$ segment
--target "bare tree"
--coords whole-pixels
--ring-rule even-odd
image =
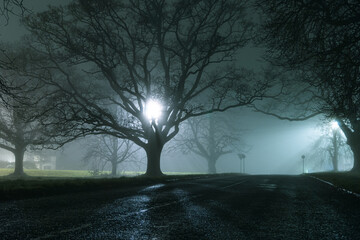
[[[258,4],[265,15],[263,29],[263,38],[261,39],[268,49],[267,58],[274,64],[294,73],[292,77],[300,81],[293,83],[293,92],[289,91],[292,100],[301,109],[307,111],[308,115],[299,120],[318,114],[322,114],[329,119],[336,119],[345,135],[348,143],[354,155],[354,165],[352,171],[360,172],[360,88],[359,71],[360,61],[359,57],[360,41],[360,5],[355,1],[316,1],[294,0],[289,1],[281,0],[272,0],[268,1],[258,0]],[[286,119],[295,120],[297,119],[272,112],[271,114]]]
[[[24,16],[25,14],[30,12],[23,4],[23,0],[2,0],[0,4],[0,27],[8,24],[11,15],[16,16]],[[12,100],[17,96],[12,92],[16,89],[13,89],[14,86],[8,86],[4,77],[0,72],[0,97],[2,102],[5,103],[6,98],[5,95],[11,95]],[[12,62],[14,61],[7,52],[6,46],[0,46],[0,70],[7,70],[12,68]]]
[[[241,135],[242,131],[235,127],[227,118],[228,115],[224,115],[213,113],[208,115],[187,120],[184,124],[183,132],[178,135],[175,139],[174,148],[180,149],[185,153],[193,152],[206,160],[208,164],[208,173],[216,173],[216,163],[224,155],[234,152],[244,152],[248,151],[250,147],[242,140]]]
[[[336,122],[331,123],[334,126],[328,126],[331,124],[326,124],[321,127],[321,134],[314,142],[311,147],[307,156],[308,162],[311,161],[307,165],[311,164],[314,165],[314,168],[322,170],[327,166],[331,166],[331,169],[336,172],[339,171],[339,165],[349,162],[349,158],[353,158],[350,147],[346,143],[346,139],[344,135],[339,128]]]
[[[68,95],[69,103],[63,108],[69,110],[65,118],[83,123],[88,132],[109,134],[124,139],[129,139],[145,150],[148,159],[146,174],[154,176],[162,175],[160,164],[160,158],[164,145],[178,133],[180,123],[190,118],[241,106],[247,105],[266,96],[270,83],[249,79],[249,74],[236,66],[236,53],[250,41],[251,25],[246,21],[245,8],[246,1],[224,0],[208,0],[196,1],[184,0],[168,1],[162,0],[140,1],[99,1],[81,0],[64,7],[52,8],[48,11],[27,19],[25,23],[35,38],[34,47],[47,54],[52,63],[51,69],[56,67],[61,78],[43,79]],[[156,102],[160,105],[161,113],[149,119],[146,114],[150,108],[149,104]],[[120,117],[112,110],[115,106],[125,112],[128,116]]]
[[[114,178],[117,174],[117,170],[119,165],[123,163],[130,162],[138,162],[136,154],[139,150],[132,142],[126,139],[120,139],[116,137],[109,135],[101,135],[93,137],[92,136],[93,140],[87,141],[87,151],[83,159],[84,163],[96,162],[96,165],[101,165],[101,171],[109,164],[111,165],[111,174]]]
[[[24,0],[2,0],[2,2],[0,6],[0,18],[1,24],[3,20],[5,25],[6,24],[9,22],[10,15],[23,16],[29,10],[23,5]]]
[[[73,133],[72,135],[60,130],[64,129],[65,125],[55,125],[58,110],[56,100],[60,95],[42,82],[35,78],[22,74],[30,71],[34,71],[30,50],[24,47],[16,47],[8,45],[7,48],[8,53],[12,60],[12,67],[6,70],[4,68],[2,72],[3,79],[8,87],[12,89],[12,94],[3,95],[0,104],[0,147],[13,153],[15,157],[15,169],[13,175],[20,177],[24,175],[23,167],[24,153],[31,146],[33,149],[46,147],[51,148],[58,147],[75,138]]]

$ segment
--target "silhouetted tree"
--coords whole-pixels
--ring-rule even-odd
[[[208,115],[190,119],[184,123],[184,131],[177,136],[173,147],[177,149],[179,148],[186,153],[192,152],[200,156],[206,160],[208,164],[208,173],[216,173],[216,163],[222,156],[237,151],[247,151],[250,147],[245,144],[241,138],[241,131],[234,126],[228,118],[228,115],[224,115],[212,113]]]
[[[335,125],[330,128],[327,124],[321,127],[321,135],[315,140],[310,149],[308,154],[307,161],[312,163],[315,167],[322,169],[326,166],[330,165],[332,170],[336,172],[339,171],[339,165],[342,161],[342,163],[347,162],[349,158],[353,158],[350,147],[346,143],[346,139],[344,135],[339,128]]]
[[[0,27],[7,25],[9,21],[10,15],[18,16],[22,16],[26,13],[29,13],[28,9],[23,5],[23,0],[2,0],[0,4]],[[0,70],[7,70],[12,68],[12,62],[14,61],[7,52],[6,46],[0,46]],[[3,78],[3,76],[0,72],[0,97],[3,102],[7,99],[2,96],[7,95],[12,95],[12,99],[16,97],[12,92],[13,88],[10,86],[6,85],[6,81]],[[0,38],[1,41],[1,35]]]
[[[23,16],[29,10],[23,5],[24,0],[2,0],[0,4],[0,23],[5,24],[7,24],[11,15]]]
[[[282,67],[285,71],[292,71],[292,78],[295,79],[288,94],[292,106],[308,112],[298,119],[303,119],[321,113],[330,119],[336,119],[345,135],[348,143],[354,155],[354,165],[352,171],[360,172],[360,83],[359,74],[360,60],[359,56],[360,42],[360,4],[355,1],[315,1],[293,0],[288,1],[282,0],[258,0],[258,5],[265,15],[263,27],[263,38],[261,39],[268,49],[267,57],[274,65]],[[276,115],[282,118],[296,120],[296,117],[286,117],[282,114],[272,112],[272,115]],[[264,110],[269,113],[269,109]]]
[[[180,123],[190,118],[246,105],[264,97],[269,83],[247,78],[248,73],[236,67],[235,62],[237,52],[249,42],[251,26],[246,20],[245,9],[245,1],[225,0],[206,0],[197,1],[183,0],[169,1],[161,0],[139,1],[101,1],[79,0],[65,7],[56,7],[28,19],[24,22],[35,37],[34,46],[46,53],[63,78],[58,81],[54,79],[45,79],[48,83],[56,86],[68,95],[69,103],[64,109],[69,109],[65,118],[83,123],[84,131],[108,134],[132,141],[145,150],[148,159],[146,174],[154,176],[162,175],[160,167],[160,156],[165,144],[178,133]],[[149,120],[144,114],[147,103],[152,100],[160,102],[163,106],[160,118]],[[119,117],[113,110],[115,106],[126,113],[127,117]],[[69,72],[69,68],[76,69]]]
[[[136,153],[140,149],[130,141],[126,139],[120,139],[114,136],[108,135],[93,136],[91,140],[87,140],[87,151],[83,159],[84,163],[96,162],[97,166],[101,165],[99,170],[103,171],[107,164],[111,164],[111,174],[114,178],[117,174],[118,167],[121,163],[130,162],[138,162]]]
[[[3,79],[8,87],[12,89],[12,94],[3,95],[0,101],[0,147],[13,153],[15,157],[15,169],[13,175],[20,177],[24,175],[23,166],[24,154],[28,147],[37,148],[41,148],[45,147],[52,148],[60,146],[75,138],[73,133],[72,135],[60,130],[65,129],[63,125],[55,125],[58,110],[56,101],[58,94],[39,80],[23,73],[35,71],[31,56],[31,51],[24,47],[16,47],[8,45],[7,48],[8,56],[11,56],[12,62],[12,68],[5,70],[4,68],[2,72]]]

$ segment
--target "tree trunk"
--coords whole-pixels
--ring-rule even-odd
[[[345,131],[343,132],[348,134],[345,134],[347,138],[347,143],[350,147],[353,153],[354,160],[353,167],[351,170],[351,172],[360,174],[360,134],[352,133],[351,134],[347,131]]]
[[[217,160],[215,156],[217,154],[216,152],[215,133],[215,121],[211,114],[210,116],[209,114],[209,139],[208,137],[209,144],[208,148],[209,154],[209,158],[207,159],[208,163],[208,173],[213,174],[217,173],[216,172],[216,160]]]
[[[115,160],[116,161],[111,161],[112,166],[112,170],[111,175],[112,177],[116,177],[117,173],[117,161]]]
[[[148,140],[148,143],[145,150],[147,155],[147,169],[145,174],[146,176],[157,177],[162,176],[163,174],[161,170],[160,163],[160,158],[162,150],[164,145],[163,141],[162,141],[157,129],[155,131],[150,133],[150,136]]]
[[[351,170],[351,172],[360,174],[360,147],[356,146],[350,146],[352,150],[354,158],[354,162],[353,167]]]
[[[15,157],[15,169],[13,174],[14,176],[18,176],[20,177],[25,175],[23,168],[23,161],[25,149],[22,147],[17,147],[13,153],[14,153]]]
[[[162,146],[158,146],[156,147],[148,147],[148,149],[146,149],[147,159],[147,169],[145,174],[148,176],[155,177],[162,176],[163,174],[160,167],[160,158],[162,150]]]
[[[334,172],[338,172],[338,152],[336,151],[335,150],[334,155],[332,159],[333,170]]]
[[[336,129],[334,130],[333,131],[333,140],[332,138],[333,146],[333,153],[332,160],[333,170],[334,172],[338,172],[338,164],[339,146],[339,142],[338,137],[339,139],[339,133],[337,129]]]
[[[216,174],[216,161],[213,159],[208,159],[208,173],[212,174]]]

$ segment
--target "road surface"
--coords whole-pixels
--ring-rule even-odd
[[[0,239],[137,239],[327,239],[360,239],[360,198],[337,189],[314,178],[303,176],[252,176],[230,175],[183,180],[178,180],[152,186],[71,194],[34,199],[0,202]]]

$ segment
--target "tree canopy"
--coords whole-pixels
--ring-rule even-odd
[[[82,132],[93,133],[103,133],[130,140],[145,150],[148,157],[147,175],[161,175],[160,156],[165,143],[169,141],[178,133],[180,123],[190,118],[241,106],[247,105],[266,96],[268,88],[272,85],[270,81],[256,80],[249,73],[236,65],[236,55],[251,39],[252,25],[246,20],[245,1],[223,0],[198,1],[182,0],[169,2],[164,0],[138,1],[100,1],[78,0],[65,7],[52,7],[47,11],[26,19],[25,24],[33,35],[33,47],[47,56],[50,61],[44,67],[51,70],[51,74],[41,76],[44,81],[60,90],[67,95],[67,102],[63,102],[64,119],[78,122]],[[158,119],[148,119],[144,113],[148,101],[157,101],[163,106]],[[116,109],[120,109],[124,114],[119,115]]]
[[[355,1],[317,1],[295,0],[288,1],[282,0],[272,0],[268,1],[260,0],[256,2],[266,17],[262,26],[262,35],[261,42],[268,48],[267,57],[273,65],[280,66],[283,70],[295,72],[292,76],[292,89],[288,92],[289,99],[310,116],[321,114],[330,119],[335,119],[346,136],[348,143],[354,154],[354,171],[360,171],[360,83],[359,74],[360,24],[359,11],[360,5]]]

